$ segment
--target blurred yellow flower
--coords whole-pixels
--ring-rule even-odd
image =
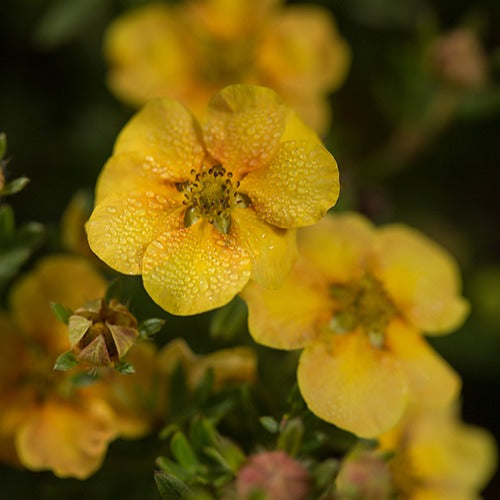
[[[328,11],[318,6],[306,5],[282,6],[280,0],[191,0],[177,7],[155,4],[133,10],[119,18],[110,26],[105,39],[105,54],[110,67],[108,82],[111,89],[120,98],[134,105],[142,105],[151,98],[170,97],[180,100],[198,115],[204,110],[210,97],[226,85],[237,83],[252,83],[265,85],[275,89],[297,111],[307,124],[319,131],[325,131],[329,121],[329,108],[326,95],[340,86],[346,77],[350,61],[350,48],[337,31],[334,20]]]
[[[481,428],[465,424],[460,421],[456,407],[452,405],[438,410],[414,411],[405,416],[398,426],[379,438],[380,450],[392,452],[393,456],[389,462],[394,492],[397,497],[412,500],[472,500],[478,498],[478,494],[492,476],[497,464],[497,453],[495,441],[489,432]]]
[[[273,90],[255,86],[235,85],[226,88],[213,98],[201,128],[186,108],[173,100],[166,99],[151,101],[126,125],[117,139],[113,154],[102,171],[96,188],[96,206],[86,226],[91,249],[105,262],[118,271],[129,274],[142,274],[145,289],[157,303],[169,312],[180,315],[194,314],[221,306],[230,301],[252,278],[265,287],[278,287],[284,280],[297,256],[295,228],[315,223],[337,200],[339,188],[337,165],[333,157],[321,144],[315,133],[304,125]]]
[[[135,389],[135,375],[122,376],[120,398],[110,396],[117,391],[116,379],[103,377],[102,381],[83,387],[77,383],[78,378],[86,374],[77,368],[67,372],[53,371],[54,362],[60,353],[70,348],[67,327],[56,319],[49,302],[57,302],[71,309],[105,294],[106,283],[86,260],[77,257],[55,256],[43,259],[34,271],[21,278],[14,286],[10,298],[11,316],[0,315],[0,337],[2,345],[0,352],[0,459],[35,470],[51,470],[59,477],[86,478],[98,469],[104,458],[109,442],[121,435],[134,436],[147,431],[148,416],[135,404],[123,402]]]
[[[321,418],[363,437],[374,437],[391,428],[398,422],[409,402],[430,407],[445,405],[456,396],[460,386],[460,378],[424,341],[420,333],[440,334],[459,326],[468,312],[468,304],[459,294],[459,274],[453,259],[441,248],[416,231],[402,225],[390,225],[376,229],[361,215],[343,214],[325,218],[316,225],[299,233],[299,248],[301,257],[283,287],[278,290],[267,290],[252,281],[241,293],[249,308],[249,329],[256,341],[275,348],[290,349],[304,348],[299,361],[298,381],[301,392],[310,409]]]

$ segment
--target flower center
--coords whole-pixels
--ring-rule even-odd
[[[384,333],[388,324],[398,311],[381,283],[371,273],[366,273],[360,280],[344,285],[335,284],[330,287],[330,293],[338,306],[330,322],[330,328],[337,333],[345,333],[361,328],[374,346],[381,347],[384,343]]]
[[[184,196],[183,204],[187,206],[184,218],[184,227],[189,227],[203,217],[207,220],[222,233],[228,234],[231,227],[231,212],[233,208],[238,207],[244,208],[250,206],[250,200],[247,195],[237,191],[240,185],[239,181],[234,182],[232,173],[226,171],[222,165],[215,165],[208,168],[204,166],[201,172],[197,173],[192,169],[191,174],[194,179],[177,184],[177,188]]]

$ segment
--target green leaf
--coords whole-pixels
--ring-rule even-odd
[[[0,190],[0,195],[5,196],[15,194],[21,191],[30,181],[27,177],[21,177],[16,179],[15,179],[4,185],[3,189]]]
[[[118,360],[114,365],[115,370],[122,374],[128,375],[133,374],[136,372],[135,368],[132,364],[128,362],[123,360]]]
[[[269,432],[273,434],[277,433],[279,429],[279,424],[273,417],[269,416],[263,416],[259,418],[259,420],[262,426]]]
[[[162,429],[159,434],[159,438],[163,440],[167,439],[176,432],[180,430],[180,428],[178,424],[169,424]]]
[[[213,368],[208,368],[205,372],[201,380],[197,386],[194,395],[194,399],[198,406],[202,406],[209,398],[212,392],[214,384],[214,372]]]
[[[0,159],[1,161],[4,157],[6,153],[7,149],[7,138],[5,133],[3,132],[1,133],[0,134]]]
[[[0,208],[0,241],[2,244],[2,246],[11,240],[14,234],[15,226],[15,221],[13,209],[10,205],[2,205]]]
[[[77,373],[72,377],[71,382],[74,387],[79,388],[87,387],[91,385],[96,382],[100,378],[94,373]]]
[[[157,333],[161,330],[165,323],[165,320],[157,318],[150,318],[141,323],[138,328],[140,336],[143,338],[148,338]]]
[[[50,304],[53,312],[57,318],[58,320],[67,325],[70,317],[73,313],[70,309],[60,304],[55,302],[51,302]]]
[[[296,455],[298,452],[302,443],[302,439],[304,434],[304,426],[300,418],[293,418],[286,423],[285,426],[278,439],[277,447],[285,452],[292,457]]]
[[[156,460],[156,464],[165,472],[188,484],[189,481],[193,476],[177,463],[167,457],[159,456]]]
[[[228,341],[235,338],[244,331],[246,325],[247,313],[245,302],[240,297],[235,297],[230,303],[216,311],[212,317],[209,329],[210,336],[215,339]]]
[[[74,354],[72,351],[67,351],[60,355],[55,362],[53,369],[59,371],[66,371],[77,365],[78,363]]]
[[[187,485],[172,475],[162,471],[155,471],[154,476],[155,482],[161,497],[164,500],[181,500],[188,499],[190,495],[190,490]]]
[[[197,470],[199,463],[198,459],[195,453],[184,434],[178,430],[173,436],[170,444],[171,450],[174,457],[179,463],[183,467],[189,472],[193,473]]]

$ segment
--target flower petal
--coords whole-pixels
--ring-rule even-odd
[[[295,230],[286,230],[274,227],[260,220],[252,209],[245,209],[235,208],[232,212],[234,234],[240,244],[252,258],[252,271],[251,278],[266,288],[277,288],[282,285],[290,271],[297,256]]]
[[[272,89],[250,85],[239,84],[227,87],[217,94],[210,102],[203,126],[204,136],[208,151],[217,160],[227,169],[240,175],[260,167],[269,161],[280,140],[285,128],[285,122],[286,108],[281,99]]]
[[[311,411],[321,418],[331,423],[365,438],[373,438],[393,427],[400,419],[407,405],[408,387],[406,376],[397,360],[384,350],[372,347],[367,337],[359,332],[342,335],[332,335],[313,343],[304,350],[299,360],[298,375],[299,387],[304,398]]]
[[[364,217],[355,213],[344,213],[326,217],[313,226],[299,230],[298,234],[299,250],[325,277],[329,282],[340,283],[344,284],[362,277],[365,271],[368,259],[371,253],[374,230],[372,224]]]
[[[248,306],[248,320],[249,330],[253,338],[259,343],[271,347],[283,349],[298,349],[308,344],[318,336],[323,326],[330,319],[332,311],[332,305],[325,282],[317,278],[312,270],[303,262],[299,260],[282,287],[277,290],[266,289],[254,282],[250,282],[241,293]]]
[[[436,407],[449,405],[457,396],[461,387],[461,381],[459,376],[447,362],[438,355],[414,329],[400,321],[395,320],[389,324],[386,333],[386,346],[399,360],[408,378],[410,389],[410,399],[420,406]]]
[[[164,233],[148,247],[143,259],[143,279],[146,290],[156,302],[168,312],[179,315],[197,314],[226,304],[243,288],[250,278],[251,261],[244,249],[240,247],[231,235],[223,235],[204,219],[187,228]]]
[[[24,276],[14,285],[10,295],[10,307],[16,323],[24,333],[41,342],[56,353],[70,349],[67,326],[60,322],[55,316],[49,302],[56,302],[72,310],[98,297],[103,297],[106,289],[106,282],[95,270],[87,259],[60,255],[48,257],[40,261],[34,271]]]
[[[190,112],[180,103],[170,99],[158,99],[149,102],[128,122],[119,135],[114,147],[114,154],[135,152],[140,154],[151,163],[163,179],[178,181],[185,180],[189,175],[190,170],[199,168],[206,153],[202,144],[201,132],[198,124]]]
[[[375,270],[392,298],[401,311],[418,327],[428,333],[441,334],[459,327],[468,313],[469,306],[466,300],[459,296],[460,290],[460,279],[459,272],[453,257],[442,248],[419,232],[403,225],[391,225],[379,229],[376,236],[376,251]]]
[[[74,477],[80,479],[86,479],[99,468],[104,458],[108,444],[115,436],[113,425],[112,413],[106,404],[97,400],[91,400],[84,402],[80,402],[79,406],[73,406],[68,403],[54,399],[45,402],[40,408],[34,409],[23,425],[19,428],[16,438],[16,446],[20,460],[28,468],[34,470],[51,470],[59,477]]]
[[[180,199],[181,194],[171,188],[171,196],[166,196],[152,192],[140,193],[131,193],[122,197],[107,199],[96,206],[86,226],[90,246],[97,256],[115,270],[128,274],[141,274],[143,256],[149,244],[165,231],[183,226],[181,210],[182,204]]]
[[[336,203],[339,192],[339,176],[336,162],[332,155],[322,146],[314,142],[292,140],[280,144],[273,155],[269,163],[262,168],[249,173],[241,182],[240,190],[248,195],[257,214],[268,223],[284,228],[307,226],[315,223]]]

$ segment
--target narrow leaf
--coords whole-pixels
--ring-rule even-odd
[[[4,186],[0,191],[0,195],[5,196],[15,194],[19,192],[30,182],[29,178],[25,177],[21,177],[11,181]]]
[[[157,318],[151,318],[146,320],[139,325],[139,333],[142,338],[147,338],[159,332],[162,328],[165,323],[165,320]]]
[[[164,500],[183,500],[190,497],[190,490],[187,485],[172,475],[162,471],[155,471],[154,476],[155,482],[161,497]]]
[[[180,465],[189,471],[194,472],[197,468],[199,463],[194,451],[185,436],[182,432],[176,432],[173,437],[170,444],[171,450],[173,455]]]
[[[65,324],[69,324],[69,319],[72,314],[72,311],[64,306],[60,304],[55,302],[51,302],[50,304],[53,312],[59,321],[60,321]]]
[[[59,371],[66,371],[77,365],[78,363],[75,356],[73,352],[67,351],[60,355],[55,362],[53,369]]]

